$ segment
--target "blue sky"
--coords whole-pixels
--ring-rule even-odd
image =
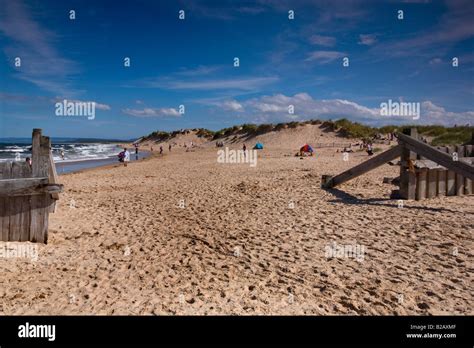
[[[410,123],[465,124],[474,122],[474,2],[470,0],[432,1],[283,0],[217,1],[188,0],[184,1],[54,1],[0,0],[0,137],[30,136],[32,128],[42,128],[47,135],[69,137],[135,138],[153,131],[200,127],[216,129],[243,123],[272,123],[315,118],[324,119],[347,118],[372,125]],[[55,103],[64,99],[75,101],[95,101],[97,113],[92,121],[82,117],[60,117],[55,115]],[[417,102],[421,104],[421,118],[416,121],[406,117],[380,116],[380,104],[389,101]],[[131,67],[124,67],[124,57],[130,57]],[[185,20],[178,19],[179,10],[185,10]],[[453,68],[452,57],[458,57],[459,66]],[[239,57],[240,67],[234,67],[234,57]],[[21,58],[21,67],[15,66],[15,57]],[[344,57],[349,58],[349,66],[343,67]],[[180,104],[185,106],[184,114],[178,113]],[[74,10],[76,19],[70,20],[70,10]],[[294,114],[288,112],[288,105],[294,105]],[[289,11],[294,11],[294,20],[288,19]],[[399,10],[403,10],[403,20],[398,19]]]

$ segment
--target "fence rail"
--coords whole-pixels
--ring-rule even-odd
[[[400,156],[400,176],[398,181],[400,188],[398,193],[401,198],[418,200],[440,196],[469,195],[474,193],[474,158],[473,145],[465,145],[442,147],[433,147],[419,140],[416,129],[412,128],[410,135],[398,134],[398,145],[336,176],[322,175],[322,188],[332,188],[367,172]]]

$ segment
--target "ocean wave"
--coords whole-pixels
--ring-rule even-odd
[[[120,146],[113,144],[89,143],[91,144],[78,143],[74,144],[52,144],[52,153],[54,162],[63,162],[61,163],[94,160],[101,160],[115,157],[122,150]],[[31,145],[25,146],[17,144],[10,144],[7,146],[0,146],[0,161],[2,162],[12,160],[24,161],[27,157],[31,157]]]

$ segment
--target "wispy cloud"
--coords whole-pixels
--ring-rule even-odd
[[[310,53],[306,61],[315,61],[321,64],[326,64],[331,62],[339,58],[346,56],[346,54],[342,52],[336,51],[317,51]]]
[[[242,112],[245,110],[244,109],[241,103],[234,99],[220,100],[212,100],[207,99],[209,100],[204,100],[198,101],[203,104],[208,105],[216,106],[226,111]]]
[[[209,2],[198,0],[191,1],[181,1],[183,8],[185,8],[196,17],[209,18],[226,21],[235,20],[242,14],[251,15],[257,15],[266,11],[268,9],[263,6],[251,4],[252,3],[242,4],[232,1],[228,1],[224,0]]]
[[[369,46],[375,44],[377,40],[375,34],[363,34],[359,35],[359,42],[357,42],[361,45],[365,45]]]
[[[265,8],[257,6],[251,7],[253,6],[243,6],[236,9],[238,10],[236,11],[246,14],[256,15],[265,12]]]
[[[438,65],[442,63],[442,59],[440,58],[434,58],[430,60],[429,63],[431,65]]]
[[[471,21],[474,16],[474,7],[471,0],[456,0],[454,1],[446,1],[447,12],[440,18],[437,25],[433,27],[426,28],[413,37],[384,43],[374,47],[374,54],[381,54],[390,55],[390,57],[399,56],[397,57],[413,55],[414,53],[432,55],[435,51],[437,55],[441,54],[440,50],[445,51],[450,47],[465,40],[474,38],[474,26]],[[437,49],[433,50],[434,46]]]
[[[67,102],[80,103],[94,103],[96,109],[107,111],[112,109],[111,108],[110,105],[102,103],[92,100],[87,100],[71,99],[67,99],[66,98]],[[54,103],[61,102],[62,102],[66,99],[58,96],[50,100],[50,102]]]
[[[22,63],[21,67],[15,67],[16,72],[15,76],[23,80],[28,81],[36,85],[41,89],[63,95],[69,95],[74,94],[68,80],[78,69],[77,64],[73,61],[63,57],[55,48],[54,43],[59,39],[54,33],[44,28],[34,20],[28,7],[20,1],[4,1],[2,4],[3,11],[0,11],[0,32],[12,42],[4,48],[5,53],[13,66],[14,59],[17,57],[21,58]]]
[[[336,43],[336,37],[317,35],[312,35],[309,40],[312,44],[316,44],[317,45],[331,47],[335,45]]]
[[[232,90],[253,91],[270,84],[279,81],[278,77],[272,76],[267,77],[243,77],[234,79],[230,78],[212,79],[178,79],[170,78],[148,79],[140,81],[134,87],[155,88],[173,90]]]
[[[122,112],[128,115],[136,117],[180,117],[181,115],[176,108],[151,108],[135,109],[131,109],[127,108],[122,110]]]
[[[223,67],[219,66],[201,66],[203,65],[193,68],[184,68],[175,74],[182,76],[190,76],[188,77],[201,76],[208,75],[217,71],[221,69]]]

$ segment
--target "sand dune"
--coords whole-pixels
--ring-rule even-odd
[[[351,154],[347,162],[333,149],[318,150],[315,157],[302,159],[292,156],[301,144],[313,139],[340,139],[331,134],[318,135],[316,126],[291,132],[260,136],[266,147],[259,155],[257,168],[244,164],[219,164],[216,160],[216,149],[213,144],[203,145],[191,153],[178,146],[170,153],[130,164],[127,168],[117,166],[92,170],[60,177],[66,187],[56,213],[50,216],[50,244],[39,246],[39,261],[4,259],[0,264],[0,314],[354,314],[473,314],[474,302],[472,293],[474,197],[451,197],[421,201],[407,201],[402,209],[388,196],[394,187],[382,183],[383,176],[396,176],[398,167],[385,165],[330,192],[320,189],[320,175],[337,173],[367,159],[364,152]],[[363,260],[352,257],[328,257],[326,250],[333,242],[340,246],[364,246]]]

